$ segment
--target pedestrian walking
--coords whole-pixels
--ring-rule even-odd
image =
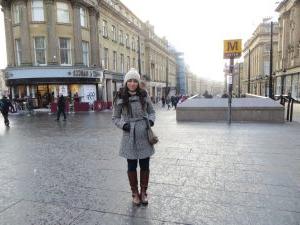
[[[170,107],[170,103],[171,101],[169,96],[167,96],[166,101],[167,107],[168,105],[168,110],[169,110],[171,106]]]
[[[123,134],[120,146],[119,155],[127,160],[127,167],[128,165],[127,173],[132,193],[132,201],[134,205],[141,205],[139,204],[147,205],[148,203],[147,191],[150,171],[149,166],[150,162],[150,158],[155,152],[154,146],[149,143],[147,129],[149,124],[153,127],[155,120],[155,112],[151,100],[146,91],[140,88],[139,84],[140,80],[140,76],[137,70],[132,68],[125,76],[124,81],[124,88],[121,88],[117,93],[114,99],[114,103],[112,119],[113,123],[119,128],[123,130]],[[139,164],[140,170],[140,191],[139,193],[138,186],[137,165]]]
[[[171,96],[171,102],[172,108],[173,108],[175,104],[174,105],[175,101],[175,96]]]
[[[178,97],[180,96],[175,96],[174,100],[174,104],[175,110],[177,108],[177,104],[178,104],[180,98]]]
[[[161,98],[162,104],[163,109],[165,106],[166,100],[165,102],[165,97],[163,97]]]
[[[57,106],[58,107],[57,116],[57,121],[61,120],[60,119],[60,117],[61,113],[62,113],[64,117],[64,121],[66,121],[66,115],[65,111],[66,101],[64,96],[62,94],[59,98]]]
[[[4,97],[0,100],[0,109],[1,113],[4,118],[4,122],[5,126],[9,127],[10,126],[10,122],[8,118],[9,112],[10,109],[14,111],[14,108],[12,104],[9,99],[8,100],[6,96],[2,96]]]

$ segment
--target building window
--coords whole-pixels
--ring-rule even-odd
[[[21,19],[21,6],[19,4],[15,4],[17,5],[14,5],[13,15],[14,19],[14,23],[17,24],[19,24]]]
[[[81,8],[80,9],[80,18],[81,26],[83,27],[87,27],[88,26],[87,21],[87,11],[85,9]]]
[[[132,37],[132,50],[135,51],[136,49],[136,45],[135,47],[136,44],[135,39],[136,38]]]
[[[145,63],[143,60],[141,64],[141,68],[142,72],[141,70],[142,74],[144,73]]]
[[[107,26],[107,21],[103,20],[102,23],[102,33],[103,37],[106,37],[107,39],[108,35]]]
[[[132,67],[135,68],[136,68],[136,61],[134,57],[132,60]]]
[[[130,56],[127,56],[127,71],[131,70],[130,69]]]
[[[108,69],[109,61],[109,53],[108,48],[104,48],[104,69]]]
[[[72,64],[71,55],[71,43],[70,39],[66,38],[61,38],[59,39],[60,53],[61,65],[70,65]]]
[[[143,53],[144,55],[144,43],[141,43],[140,51],[142,55]]]
[[[116,73],[117,70],[117,53],[115,50],[113,53],[113,68]]]
[[[84,41],[82,43],[83,61],[83,64],[88,67],[89,65],[89,43]]]
[[[124,56],[125,55],[121,54],[121,73],[122,73],[126,72],[123,70],[125,69],[124,66]]]
[[[35,61],[35,65],[39,66],[40,65],[46,65],[46,49],[45,38],[43,37],[35,37],[34,39],[34,43]]]
[[[44,21],[44,14],[43,1],[41,0],[33,0],[32,3],[32,21]]]
[[[126,44],[126,47],[129,48],[130,47],[129,40],[129,36],[130,35],[126,34],[125,40]]]
[[[70,18],[69,5],[66,3],[61,2],[57,2],[57,22],[62,23],[70,23]]]
[[[16,39],[15,41],[16,57],[16,65],[19,66],[21,65],[21,53],[22,55],[21,47],[21,43],[20,39]]]
[[[116,43],[117,39],[117,35],[116,28],[113,24],[112,27],[112,31],[111,29],[112,35],[112,41],[115,41]]]
[[[121,29],[119,32],[119,42],[120,44],[124,44],[123,33],[123,32]]]

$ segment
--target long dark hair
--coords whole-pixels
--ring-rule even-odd
[[[128,110],[129,106],[129,96],[130,98],[129,90],[126,84],[125,86],[120,88],[119,91],[117,91],[114,97],[113,103],[115,104],[115,103],[117,99],[122,99],[123,101],[123,105],[124,109]],[[145,102],[145,97],[147,97],[147,92],[143,89],[142,89],[138,86],[136,90],[136,95],[139,96],[139,99],[141,103],[143,111],[145,109],[146,101]]]

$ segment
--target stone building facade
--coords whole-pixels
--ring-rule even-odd
[[[140,71],[143,78],[148,80],[148,86],[151,96],[160,98],[176,86],[176,54],[169,49],[169,44],[167,40],[156,35],[153,27],[148,23],[144,23],[120,1],[101,0],[0,0],[5,19],[5,28],[8,66],[5,70],[6,83],[10,90],[11,98],[21,99],[31,95],[36,101],[37,107],[45,107],[60,94],[71,96],[78,94],[83,102],[102,101],[106,106],[111,107],[114,94],[122,85],[124,74],[132,67],[138,68],[140,64]]]
[[[6,41],[8,65],[5,71],[6,82],[10,89],[11,97],[20,99],[31,95],[36,101],[37,107],[44,107],[48,105],[51,99],[55,98],[58,94],[69,95],[73,95],[77,93],[85,100],[88,95],[93,97],[89,98],[90,101],[99,99],[99,85],[102,79],[99,56],[99,39],[97,22],[99,17],[99,10],[96,0],[68,1],[43,0],[16,0],[14,1],[2,0],[1,3],[5,19]]]
[[[276,94],[279,95],[284,94],[286,95],[290,93],[295,98],[300,99],[300,0],[283,0],[279,5],[276,10],[279,14],[279,28],[278,55],[276,76],[275,80]]]
[[[269,90],[269,86],[270,65],[270,50],[271,22],[264,21],[258,26],[250,39],[245,42],[243,53],[244,51],[244,55],[243,74],[241,78],[241,84],[242,94],[248,93],[248,81],[250,77],[250,93],[253,94],[263,96],[268,96]],[[277,56],[278,40],[278,24],[274,22],[273,27],[273,71],[272,76],[275,76]],[[250,54],[250,60],[248,59]]]

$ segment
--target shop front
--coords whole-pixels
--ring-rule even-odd
[[[156,103],[160,101],[163,96],[165,96],[165,91],[164,91],[166,87],[166,83],[158,82],[150,82],[149,87],[150,85],[150,94],[152,101]]]
[[[122,86],[123,88],[124,74],[109,72],[111,71],[104,71],[102,87],[102,95],[103,103],[105,108],[110,109],[112,108],[113,100],[114,96],[115,96],[117,91],[119,91]]]
[[[291,74],[276,76],[275,81],[275,93],[277,96],[282,95],[287,95],[291,94],[292,97],[298,100],[300,100],[300,71],[299,73],[295,73]]]
[[[100,87],[103,77],[102,72],[98,70],[71,68],[24,68],[20,69],[8,69],[5,71],[6,83],[9,89],[10,98],[18,102],[25,101],[29,96],[33,100],[35,108],[49,108],[51,103],[55,103],[60,95],[67,97],[68,101],[84,102],[87,103],[92,104],[96,101],[100,100],[99,85]]]

